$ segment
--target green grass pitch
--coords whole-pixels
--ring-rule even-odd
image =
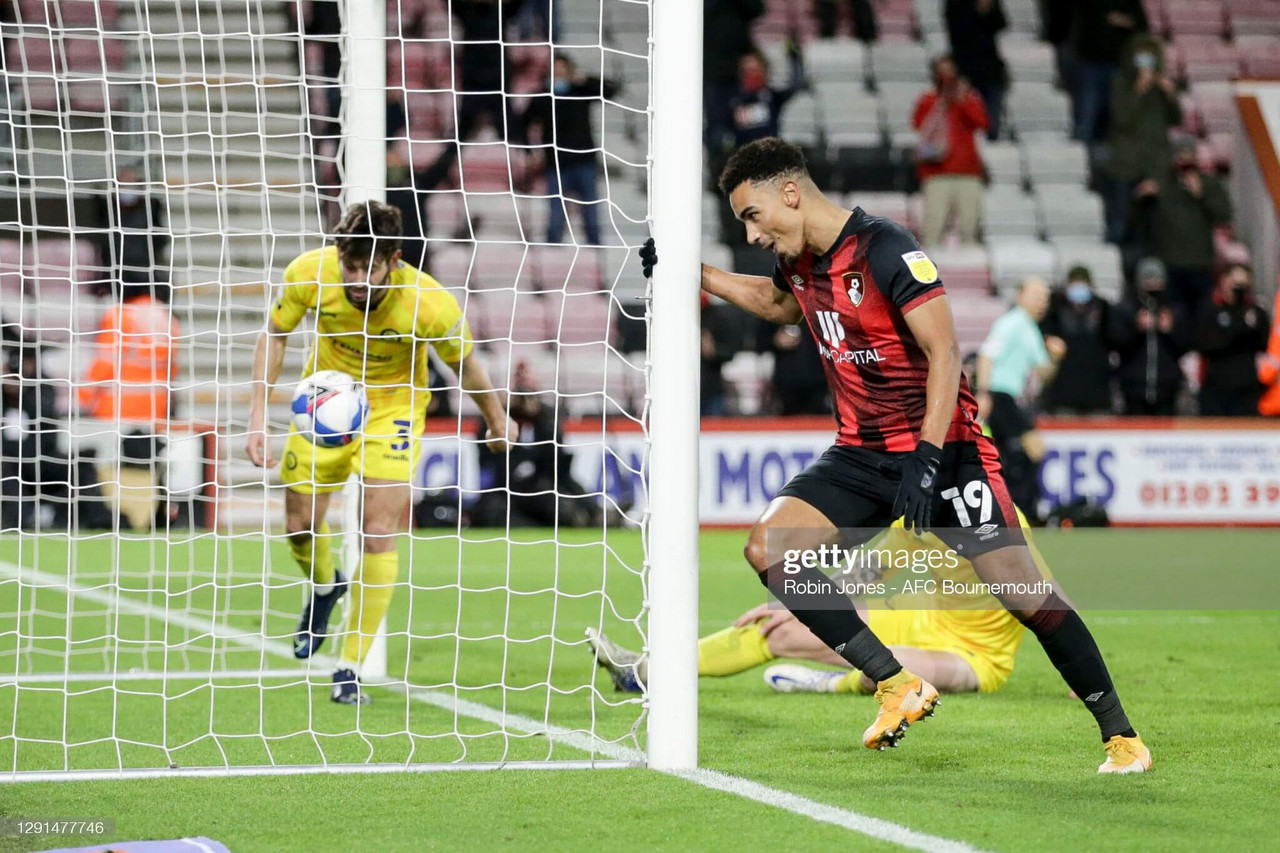
[[[1245,531],[1076,531],[1037,539],[1044,554],[1086,613],[1132,718],[1156,757],[1154,774],[1103,779],[1092,772],[1103,756],[1094,726],[1029,637],[1012,678],[998,694],[948,697],[936,717],[914,728],[899,750],[872,754],[859,744],[874,707],[869,697],[775,696],[756,672],[700,682],[700,758],[702,766],[988,851],[1261,849],[1276,845],[1275,782],[1280,765],[1280,698],[1271,669],[1280,650],[1280,613],[1273,610],[1099,610],[1109,588],[1143,589],[1121,570],[1138,566],[1157,606],[1175,605],[1163,578],[1207,574],[1260,590],[1259,601],[1274,602],[1276,581],[1261,556],[1273,552],[1274,534]],[[237,851],[575,849],[892,849],[855,832],[644,769],[609,769],[0,784],[0,816],[116,819],[119,840],[207,835]],[[389,670],[423,689],[626,743],[641,710],[611,688],[581,644],[583,627],[600,623],[623,643],[634,643],[640,586],[638,533],[561,534],[522,530],[510,543],[480,530],[459,539],[414,540],[411,552],[413,596],[398,591],[390,617]],[[328,703],[323,671],[313,679],[185,681],[74,682],[0,681],[0,771],[128,766],[344,762],[454,762],[587,757],[568,744],[516,733],[383,688],[360,711]],[[0,540],[0,674],[278,668],[295,664],[242,638],[267,634],[287,642],[302,592],[285,548],[255,538],[178,540],[28,538]],[[701,629],[711,632],[763,597],[741,557],[742,532],[704,532],[701,545]],[[108,608],[94,597],[17,586],[17,565],[64,579],[70,564],[81,587],[118,575],[127,608]],[[98,839],[0,837],[0,851],[94,844]],[[215,631],[200,629],[214,613]]]

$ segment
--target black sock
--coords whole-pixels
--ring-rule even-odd
[[[787,573],[779,563],[758,576],[771,593],[825,644],[875,682],[880,682],[898,673],[902,668],[891,652],[871,631],[859,616],[851,600],[835,586],[829,578],[818,569],[803,567],[797,573]]]
[[[1078,614],[1052,592],[1040,610],[1023,622],[1040,642],[1050,660],[1066,682],[1096,719],[1104,742],[1116,734],[1132,738],[1135,734],[1121,705],[1100,652],[1091,634]]]

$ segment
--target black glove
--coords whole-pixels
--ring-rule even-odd
[[[654,239],[650,236],[639,250],[641,261],[643,274],[645,278],[651,278],[654,267],[658,261]]]
[[[919,533],[929,532],[930,527],[933,495],[942,453],[942,449],[922,440],[912,452],[891,461],[882,462],[878,467],[883,471],[896,473],[902,478],[892,510],[893,518],[903,517],[906,530],[914,529]]]

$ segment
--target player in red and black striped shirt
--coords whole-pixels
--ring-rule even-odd
[[[1082,619],[1054,588],[1049,593],[1021,536],[1015,508],[1003,480],[997,451],[976,423],[977,406],[962,372],[950,307],[936,268],[907,230],[894,222],[834,205],[815,187],[799,149],[773,137],[742,146],[729,160],[719,182],[746,228],[748,241],[773,250],[779,259],[772,280],[703,267],[702,288],[766,320],[781,323],[807,322],[817,342],[836,406],[838,432],[835,445],[781,490],[751,531],[745,554],[767,588],[819,638],[875,682],[881,709],[863,741],[871,749],[894,745],[909,724],[931,713],[938,696],[932,686],[906,671],[861,620],[851,602],[820,569],[784,564],[784,552],[864,535],[855,531],[885,528],[901,515],[909,528],[928,529],[937,518],[933,533],[972,562],[978,576],[989,584],[1008,584],[999,600],[1035,635],[1064,679],[1097,718],[1108,757],[1101,772],[1139,772],[1150,767],[1150,754],[1129,725],[1098,648]],[[647,274],[657,259],[651,243],[641,252]]]

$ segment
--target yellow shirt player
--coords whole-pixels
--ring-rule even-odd
[[[892,600],[888,604],[929,605],[923,609],[868,609],[864,601],[855,600],[855,605],[874,634],[893,651],[900,663],[943,692],[994,692],[1009,678],[1023,636],[1024,626],[994,599],[985,595],[968,599],[959,596],[927,602]],[[874,691],[875,685],[829,648],[787,610],[776,604],[763,604],[744,613],[733,625],[699,640],[698,669],[701,676],[729,676],[780,658],[806,659],[843,668],[837,671],[816,669],[794,664],[778,664],[765,671],[765,682],[779,692],[859,693]],[[594,632],[588,632],[592,645],[598,646],[598,664],[608,669],[619,689],[630,689],[645,679],[645,660]],[[918,537],[906,531],[900,518],[878,543],[867,547],[895,551],[945,553],[947,546],[931,533]],[[977,581],[971,562],[960,557],[952,568],[942,565],[931,572],[940,587],[943,578],[953,581],[960,590]],[[1043,578],[1053,577],[1031,539],[1029,526],[1019,510],[1018,516],[1033,558]]]
[[[371,410],[361,438],[340,448],[317,447],[291,428],[283,453],[281,479],[286,485],[285,522],[291,553],[313,585],[295,636],[294,655],[309,658],[323,645],[333,607],[349,590],[353,618],[333,678],[332,700],[344,704],[366,704],[370,697],[359,688],[359,670],[392,598],[398,573],[398,540],[411,498],[411,479],[417,466],[428,401],[428,346],[458,375],[461,388],[472,397],[486,420],[488,448],[501,453],[517,433],[479,360],[472,357],[470,331],[456,299],[433,278],[401,261],[402,216],[396,207],[373,201],[351,205],[335,228],[335,245],[306,252],[290,263],[255,352],[253,397],[247,444],[248,457],[261,468],[273,465],[266,434],[265,405],[269,387],[279,379],[287,337],[309,312],[316,318],[302,377],[320,370],[341,370],[365,384]],[[361,564],[351,579],[334,569],[330,543],[332,534],[325,520],[331,494],[342,487],[353,472],[362,482]]]

